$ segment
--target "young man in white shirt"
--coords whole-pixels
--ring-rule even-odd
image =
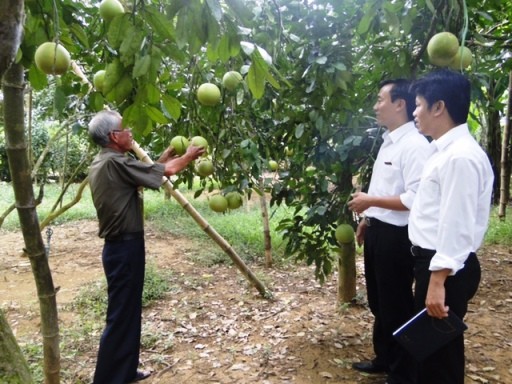
[[[466,77],[456,71],[440,70],[429,74],[414,83],[412,89],[416,96],[415,122],[421,133],[433,137],[431,145],[433,153],[426,163],[409,218],[409,236],[413,245],[412,250],[415,261],[415,289],[416,311],[427,307],[428,315],[438,318],[447,317],[449,308],[462,319],[466,315],[468,302],[476,293],[480,279],[480,265],[475,253],[482,243],[487,228],[490,211],[494,176],[488,157],[469,132],[467,121],[470,105],[470,83]],[[419,367],[418,384],[463,384],[465,363],[464,352],[464,340],[462,335],[426,359]]]
[[[369,306],[374,317],[373,342],[375,357],[370,361],[355,362],[352,368],[367,373],[388,373],[387,383],[392,384],[414,384],[416,379],[415,363],[412,359],[393,338],[392,333],[414,314],[413,282],[413,260],[410,254],[410,245],[407,226],[409,210],[413,203],[423,167],[429,153],[429,144],[427,139],[419,133],[413,123],[414,95],[409,92],[409,82],[403,79],[383,81],[374,108],[378,124],[386,128],[381,146],[374,164],[368,193],[360,192],[354,193],[348,205],[350,209],[359,214],[364,212],[364,217],[358,226],[355,237],[360,245],[364,242],[364,255],[366,286]]]

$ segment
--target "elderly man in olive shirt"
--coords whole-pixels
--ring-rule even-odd
[[[106,321],[106,326],[101,337],[93,384],[122,384],[139,381],[148,377],[149,373],[137,370],[139,362],[141,327],[142,301],[145,267],[145,248],[143,226],[142,207],[139,191],[141,187],[156,189],[162,184],[162,177],[172,175],[182,170],[191,162],[203,154],[204,149],[198,147],[190,146],[182,157],[175,157],[172,148],[167,149],[155,164],[147,164],[125,155],[131,148],[133,140],[131,130],[123,127],[121,117],[117,112],[105,110],[94,116],[89,125],[89,133],[93,141],[103,148],[91,164],[89,175],[91,191],[99,222],[99,236],[105,239],[102,255],[102,260],[108,287],[108,303]]]

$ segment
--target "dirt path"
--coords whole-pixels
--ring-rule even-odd
[[[275,294],[274,302],[261,299],[256,290],[250,287],[237,269],[229,264],[206,267],[193,263],[193,255],[199,251],[193,244],[182,238],[167,238],[151,229],[147,231],[147,262],[172,272],[170,282],[172,289],[165,299],[144,310],[143,344],[141,358],[141,367],[154,372],[147,384],[188,383],[257,383],[261,384],[382,383],[385,377],[363,375],[350,369],[352,361],[371,357],[371,328],[372,318],[364,304],[364,288],[361,263],[358,259],[358,290],[362,304],[340,310],[336,308],[336,276],[321,287],[314,279],[312,268],[297,266],[267,270],[258,265],[250,265],[254,272]],[[470,329],[466,333],[467,355],[467,383],[512,383],[511,361],[512,329],[511,319],[512,289],[512,258],[510,249],[490,248],[479,252],[484,274],[480,290],[472,304],[466,320]],[[55,285],[59,287],[58,301],[63,339],[72,327],[77,327],[75,315],[67,308],[86,283],[101,280],[103,276],[100,258],[102,243],[96,236],[96,223],[88,221],[53,227],[50,262]],[[0,304],[20,342],[28,343],[38,339],[39,322],[35,288],[28,260],[21,256],[22,242],[20,235],[2,232],[0,236]],[[89,383],[93,369],[99,332],[91,332],[92,341],[62,352],[63,383]],[[204,246],[214,247],[213,243]]]

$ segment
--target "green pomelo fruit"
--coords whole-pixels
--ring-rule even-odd
[[[222,83],[223,87],[227,89],[228,91],[232,91],[236,89],[243,79],[241,74],[239,72],[235,71],[229,71],[223,76]]]
[[[45,42],[38,47],[35,53],[34,60],[39,69],[46,74],[60,75],[65,73],[68,69],[71,63],[70,53],[60,44],[52,42]]]
[[[434,35],[429,41],[427,47],[427,52],[430,62],[435,65],[440,66],[445,66],[449,65],[457,53],[459,49],[459,43],[457,37],[453,34],[449,32],[441,32]]]
[[[339,244],[347,244],[353,242],[355,237],[354,232],[354,231],[351,225],[347,224],[341,224],[336,228],[335,235],[336,238]]]
[[[96,72],[93,77],[93,84],[97,91],[102,92],[103,92],[104,85],[105,81],[105,77],[106,71],[104,70],[100,70]]]
[[[457,70],[465,69],[469,67],[472,63],[473,57],[471,50],[465,46],[464,46],[459,49],[457,53],[449,65],[450,68]]]
[[[196,172],[199,176],[204,177],[210,176],[214,171],[214,167],[212,161],[211,161],[207,159],[204,159],[199,161],[196,165]]]
[[[209,145],[207,140],[201,136],[194,136],[190,141],[190,145],[200,147],[205,149],[204,157],[207,154]]]
[[[200,85],[197,91],[197,98],[199,102],[203,105],[208,106],[214,106],[220,103],[221,99],[221,93],[219,89],[215,84],[209,83],[205,83]]]
[[[210,196],[209,202],[209,206],[213,211],[221,213],[226,211],[228,207],[228,203],[226,198],[219,194],[211,197]]]
[[[236,209],[242,206],[243,202],[242,195],[235,191],[233,191],[226,194],[226,198],[228,203],[228,208],[231,209]]]
[[[117,0],[103,0],[99,6],[99,11],[101,18],[107,21],[111,21],[115,17],[124,13],[124,9],[122,4]]]
[[[181,156],[185,153],[189,145],[189,142],[187,138],[183,136],[178,135],[178,136],[173,137],[170,142],[170,146],[172,146],[177,154]]]

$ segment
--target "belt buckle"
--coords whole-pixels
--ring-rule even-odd
[[[372,221],[370,217],[365,217],[365,222],[368,227],[370,227],[372,225],[371,222]]]

